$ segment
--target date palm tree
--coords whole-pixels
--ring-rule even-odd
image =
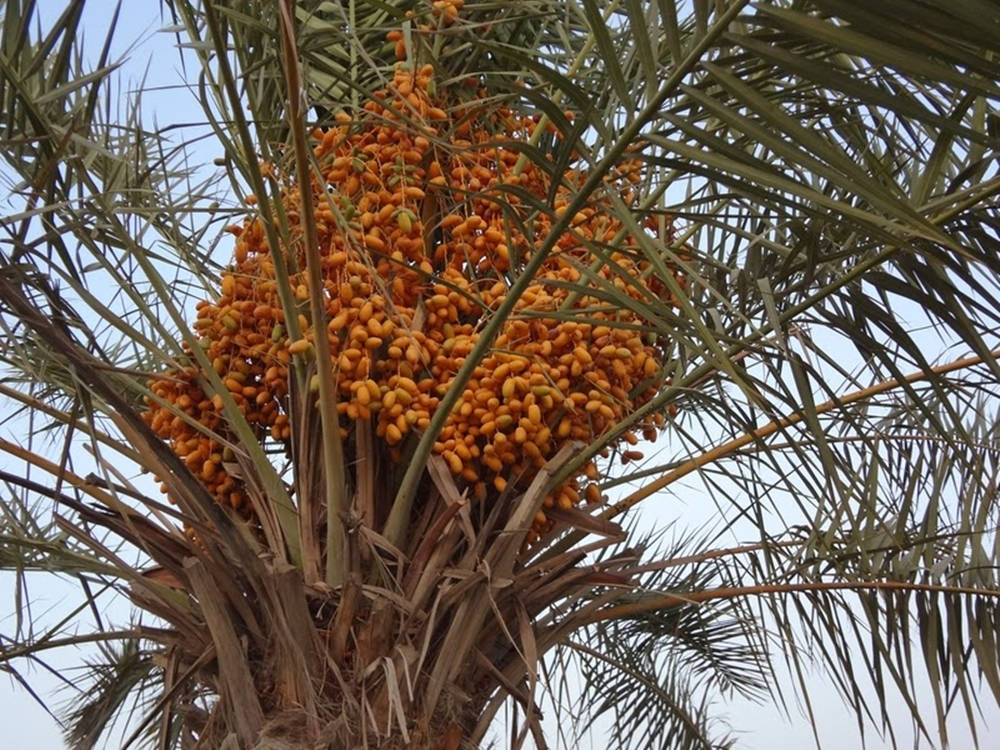
[[[83,18],[99,4],[75,2],[43,24],[31,0],[0,2],[0,119],[8,203],[0,246],[0,393],[4,406],[0,564],[15,574],[17,614],[0,633],[0,665],[30,691],[26,669],[60,647],[97,643],[86,690],[64,717],[69,744],[196,748],[468,748],[508,731],[511,746],[569,741],[611,718],[613,747],[736,748],[719,726],[719,695],[770,701],[810,690],[804,672],[819,664],[864,726],[895,738],[889,697],[902,695],[918,733],[945,745],[948,714],[969,716],[1000,698],[997,513],[1000,128],[1000,8],[985,0],[470,1],[448,0],[163,0],[161,33],[176,37],[184,84],[203,109],[203,133],[185,140],[141,117],[142,86],[120,88],[111,51],[123,6],[110,11],[104,43],[87,46]],[[49,629],[33,628],[27,604],[35,570],[78,581],[83,604]],[[80,630],[74,618],[118,595],[134,607],[132,624]],[[918,710],[916,680],[932,684],[936,717]]]

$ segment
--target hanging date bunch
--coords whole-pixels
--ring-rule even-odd
[[[610,211],[611,200],[634,204],[642,164],[627,159],[605,177],[603,189],[572,217],[466,383],[454,384],[455,375],[479,340],[482,329],[547,238],[588,174],[578,162],[556,175],[521,155],[543,123],[494,102],[477,80],[464,80],[451,91],[443,90],[431,65],[412,66],[399,62],[389,85],[357,112],[338,111],[331,124],[312,130],[313,175],[295,180],[283,167],[266,165],[283,188],[280,199],[291,236],[277,254],[270,249],[262,217],[253,214],[231,230],[237,239],[232,263],[221,276],[217,298],[200,302],[194,327],[215,370],[262,443],[279,452],[289,449],[293,433],[290,382],[297,357],[306,368],[330,368],[336,385],[340,435],[348,468],[359,458],[359,439],[365,439],[365,460],[377,460],[380,492],[389,499],[417,441],[424,434],[449,388],[462,393],[432,445],[459,487],[484,513],[528,487],[542,466],[568,443],[590,444],[647,403],[663,384],[669,341],[650,334],[638,309],[672,303],[670,288],[685,285],[685,276],[667,263],[656,269],[639,250],[639,238]],[[247,492],[223,443],[228,434],[221,397],[207,395],[203,373],[194,365],[153,381],[146,418],[220,502],[251,515]],[[597,466],[588,463],[545,497],[526,542],[530,544],[553,527],[552,511],[600,501]],[[311,319],[299,189],[311,189],[322,269],[323,320]],[[653,411],[610,446],[625,461],[640,459],[638,433],[652,440],[667,416]],[[639,230],[670,242],[670,223],[657,216]],[[290,325],[278,292],[286,282],[297,304],[295,326]],[[331,361],[316,362],[317,338],[328,340]],[[628,308],[610,303],[608,289],[636,301]],[[388,35],[402,57],[407,53],[400,32]],[[384,506],[372,521],[384,522]],[[550,139],[562,136],[549,124]],[[461,4],[447,3],[451,15]]]

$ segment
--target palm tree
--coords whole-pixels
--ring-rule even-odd
[[[511,746],[546,746],[542,707],[582,731],[603,714],[613,718],[616,747],[734,747],[713,719],[718,694],[783,701],[782,664],[797,676],[818,662],[864,725],[895,736],[887,697],[902,694],[919,733],[946,743],[945,718],[1000,699],[997,515],[998,131],[1000,9],[985,0],[769,0],[558,2],[165,0],[165,29],[187,50],[187,84],[203,106],[217,171],[190,168],[191,146],[143,125],[135,92],[121,108],[110,51],[119,11],[93,64],[82,48],[82,1],[40,28],[34,2],[3,2],[0,98],[8,202],[0,269],[4,413],[0,563],[13,572],[44,571],[78,580],[87,608],[121,594],[136,608],[133,625],[71,632],[72,617],[39,634],[17,619],[0,644],[3,668],[27,685],[22,666],[63,645],[100,644],[89,697],[71,708],[66,736],[73,747],[95,747],[135,705],[121,746],[228,748],[479,747],[507,705]],[[938,715],[920,715],[913,681],[927,675]],[[711,505],[711,523],[689,509]]]

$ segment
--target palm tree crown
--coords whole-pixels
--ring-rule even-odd
[[[10,571],[50,571],[79,580],[87,607],[122,593],[138,611],[132,626],[70,636],[66,621],[41,635],[18,622],[0,641],[0,661],[21,683],[24,659],[43,663],[49,648],[97,641],[93,695],[69,712],[67,738],[74,747],[95,747],[136,700],[122,743],[159,747],[480,747],[506,705],[512,744],[550,746],[554,711],[575,734],[611,715],[620,747],[738,747],[714,720],[718,695],[784,700],[780,669],[799,675],[818,662],[859,718],[896,742],[888,696],[903,695],[918,733],[946,745],[949,712],[970,717],[1000,697],[996,523],[998,132],[1000,9],[980,0],[792,0],[693,2],[164,1],[164,34],[175,35],[218,156],[214,170],[192,169],[168,129],[144,128],[138,94],[120,117],[113,105],[117,11],[93,65],[81,41],[82,2],[40,27],[34,3],[7,0],[0,25],[0,117],[10,209],[0,250],[0,397],[15,416],[1,442],[0,563]],[[915,679],[928,676],[937,717],[917,711]],[[712,504],[710,522],[691,507]]]

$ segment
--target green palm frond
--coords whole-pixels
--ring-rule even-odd
[[[84,679],[91,683],[87,699],[79,704],[75,698],[67,720],[71,728],[67,738],[70,747],[80,749],[97,747],[99,740],[116,718],[124,712],[127,702],[134,700],[149,681],[156,666],[149,654],[143,654],[137,641],[124,641],[120,648],[110,647],[104,650],[99,659],[89,666],[91,674]]]
[[[733,748],[733,738],[718,733],[712,725],[710,707],[703,692],[699,698],[690,684],[692,673],[681,670],[672,658],[646,652],[636,641],[601,638],[595,646],[571,642],[565,647],[576,652],[582,679],[594,696],[581,699],[581,712],[595,720],[605,714],[609,715],[616,730],[616,746],[624,748],[649,747],[651,738],[656,738],[659,747],[712,749]],[[642,701],[634,700],[635,695],[642,695]]]

